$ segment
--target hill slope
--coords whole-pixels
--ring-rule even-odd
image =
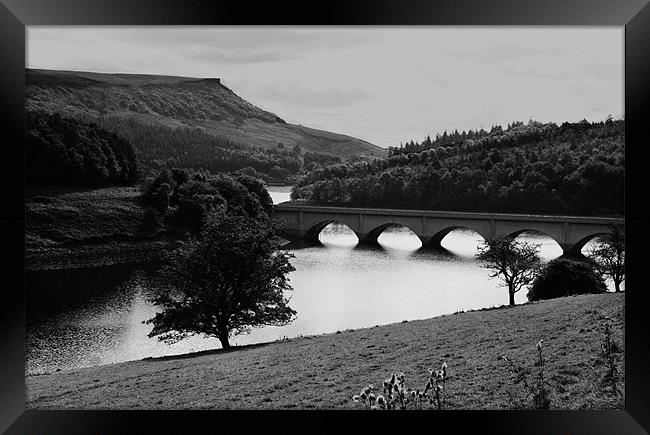
[[[198,78],[132,74],[106,74],[100,73],[27,69],[26,74],[26,110],[42,110],[75,117],[113,117],[134,119],[145,124],[172,127],[184,127],[197,128],[209,134],[225,138],[238,143],[268,149],[274,148],[281,142],[286,148],[299,145],[303,150],[332,153],[344,159],[359,156],[384,156],[388,152],[382,148],[365,141],[351,137],[287,123],[275,114],[263,110],[245,101],[214,78]]]
[[[450,365],[445,387],[446,409],[500,409],[519,408],[528,405],[524,386],[514,383],[515,376],[502,357],[507,355],[527,372],[529,381],[534,375],[538,340],[544,339],[545,373],[550,387],[551,409],[594,409],[623,408],[623,394],[614,394],[602,380],[605,369],[600,351],[603,323],[608,316],[614,340],[620,347],[616,365],[622,375],[624,365],[624,292],[561,298],[507,308],[482,310],[318,336],[309,336],[271,343],[238,347],[229,352],[219,350],[173,357],[135,361],[26,377],[26,408],[31,409],[137,409],[279,409],[283,408],[364,409],[350,399],[369,383],[379,386],[376,392],[381,393],[381,381],[394,373],[405,373],[407,387],[421,389],[428,376],[427,367],[437,368],[443,359]],[[618,391],[624,391],[624,376],[617,380]]]
[[[453,133],[417,144],[412,141],[404,147],[388,149],[391,156],[369,162],[343,163],[316,168],[307,173],[294,187],[292,198],[324,204],[369,207],[513,213],[560,214],[591,216],[624,216],[625,148],[625,124],[623,120],[609,119],[605,122],[545,123],[530,120],[528,124],[516,121],[505,130],[495,126],[491,132]]]

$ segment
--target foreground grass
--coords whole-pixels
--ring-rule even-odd
[[[448,363],[447,404],[450,409],[502,409],[510,407],[507,389],[517,398],[523,392],[510,381],[514,377],[501,357],[505,355],[531,369],[536,357],[535,344],[543,337],[547,362],[546,372],[552,385],[551,407],[569,409],[592,408],[623,408],[623,397],[609,394],[597,375],[605,371],[599,357],[602,325],[605,315],[613,325],[613,337],[622,350],[624,341],[624,294],[610,294],[563,298],[513,307],[461,313],[422,320],[236,348],[228,352],[218,351],[186,356],[144,360],[57,373],[26,377],[27,408],[125,409],[214,408],[360,408],[350,398],[370,382],[377,386],[392,373],[404,372],[407,386],[421,389],[428,375],[427,367],[437,368],[444,359]],[[622,357],[618,367],[623,374]],[[623,378],[617,386],[623,391]]]
[[[26,266],[27,270],[98,266],[130,262],[152,261],[157,258],[156,254],[174,242],[161,236],[146,221],[139,190],[132,187],[116,187],[96,189],[83,189],[42,187],[31,189],[26,200],[26,225],[25,232],[26,254]]]

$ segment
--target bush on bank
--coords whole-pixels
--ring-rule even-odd
[[[528,300],[532,301],[562,297],[580,294],[597,293],[605,293],[607,289],[605,282],[590,263],[582,261],[577,261],[565,259],[555,259],[550,262],[539,274],[533,282],[527,295]]]

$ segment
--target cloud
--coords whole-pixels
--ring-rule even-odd
[[[210,47],[196,47],[187,50],[182,53],[183,57],[189,60],[208,62],[215,62],[218,64],[250,64],[265,63],[280,62],[297,58],[297,55],[289,52],[272,51],[262,52],[226,51]]]
[[[430,68],[422,67],[417,67],[416,70],[429,81],[433,83],[439,88],[444,90],[448,90],[454,88],[449,78],[447,77],[439,71]]]
[[[273,102],[275,101],[298,106],[311,107],[335,107],[348,106],[363,102],[367,102],[373,99],[373,96],[368,92],[358,89],[348,89],[334,88],[319,90],[311,88],[307,88],[294,83],[290,83],[283,85],[270,85],[262,87],[258,87],[254,94],[260,99]]]
[[[537,47],[529,45],[509,43],[502,43],[500,44],[486,45],[475,48],[468,48],[451,51],[442,51],[441,55],[449,58],[484,63],[500,63],[514,61],[532,57],[545,56],[554,58],[558,58],[563,56],[567,53],[566,49],[555,47]]]
[[[522,66],[504,65],[499,67],[500,72],[507,75],[520,76],[527,78],[534,78],[559,81],[566,80],[581,80],[590,79],[602,81],[609,81],[619,79],[623,76],[623,60],[618,66],[612,63],[593,61],[579,65],[571,70],[557,68],[551,68],[543,69],[538,66],[534,67],[530,66]]]
[[[556,69],[542,69],[538,67],[527,67],[508,65],[503,65],[498,68],[499,72],[506,75],[519,76],[527,78],[533,78],[549,80],[560,80],[573,79],[577,76],[573,73]]]
[[[145,45],[160,47],[189,60],[198,60],[211,61],[228,64],[244,64],[278,62],[299,58],[315,50],[356,46],[375,42],[367,33],[350,31],[342,34],[332,30],[326,32],[309,29],[289,29],[281,27],[206,27],[195,27],[139,29],[132,30],[126,37],[131,41]]]
[[[575,72],[585,77],[591,78],[597,80],[607,80],[618,79],[623,76],[623,68],[624,66],[623,59],[620,59],[620,62],[609,62],[609,63],[599,60],[595,60],[589,61],[580,66]]]

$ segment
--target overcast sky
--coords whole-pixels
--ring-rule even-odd
[[[417,140],[444,130],[477,128],[526,120],[553,121],[603,120],[610,113],[617,119],[623,116],[624,27],[230,27],[79,27],[75,26],[55,27],[28,26],[26,66],[35,68],[174,75],[197,77],[220,77],[223,83],[244,99],[291,122],[361,138],[381,146],[398,145],[400,141]]]

